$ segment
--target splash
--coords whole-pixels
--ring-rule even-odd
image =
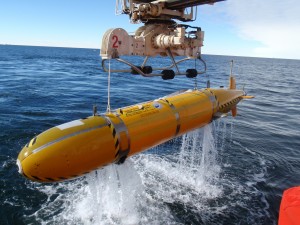
[[[77,206],[77,215],[83,221],[89,221],[90,224],[100,224],[104,221],[109,224],[138,224],[142,215],[141,210],[145,206],[144,188],[141,179],[134,167],[132,160],[127,160],[122,166],[114,165],[108,166],[107,168],[99,170],[94,173],[89,174],[86,178],[87,184],[87,189],[86,198]]]
[[[169,142],[154,149],[155,154],[148,152],[134,156],[121,165],[111,165],[92,173],[81,179],[66,183],[61,183],[56,186],[39,186],[39,190],[48,196],[42,208],[36,211],[30,218],[42,224],[54,223],[81,224],[181,224],[187,223],[206,224],[222,224],[222,221],[217,219],[222,215],[231,211],[227,205],[234,207],[239,204],[234,198],[244,192],[243,187],[239,184],[234,185],[221,177],[222,167],[219,154],[224,150],[219,148],[226,145],[224,133],[217,133],[215,128],[225,131],[227,125],[216,123],[183,135],[180,144],[176,141]],[[228,198],[223,192],[230,193]]]
[[[132,158],[120,166],[116,165],[112,165],[89,175],[86,177],[87,185],[87,196],[77,207],[77,214],[85,224],[90,220],[89,224],[143,224],[148,223],[155,224],[159,224],[163,222],[168,224],[179,223],[174,216],[174,207],[179,204],[185,208],[192,208],[192,211],[196,212],[203,209],[201,198],[213,198],[217,196],[221,193],[220,188],[215,185],[220,170],[217,164],[217,153],[214,144],[211,125],[182,136],[182,143],[179,149],[175,141],[172,144],[175,154],[163,156],[156,154],[142,154]],[[159,147],[163,151],[164,146]],[[160,149],[155,150],[160,153]]]

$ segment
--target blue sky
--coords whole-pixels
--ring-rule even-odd
[[[300,0],[287,0],[283,1],[275,0],[229,0],[211,5],[199,6],[197,20],[193,25],[202,27],[205,32],[204,46],[201,52],[208,54],[249,56],[300,59]],[[102,36],[107,29],[121,27],[130,32],[134,31],[142,24],[136,25],[130,24],[127,15],[115,16],[115,0],[109,0],[36,0],[0,0],[0,44],[10,44],[44,46],[76,47],[89,48],[100,48]]]

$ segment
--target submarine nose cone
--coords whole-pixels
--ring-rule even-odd
[[[28,145],[32,144],[33,140],[37,138],[35,138],[33,139],[25,146],[24,147],[19,154],[17,159],[16,164],[18,167],[18,172],[22,175],[26,177],[27,177],[24,171],[24,162],[26,158],[32,154],[33,150],[31,146]]]
[[[94,116],[81,120],[76,120],[51,128],[36,136],[25,145],[18,157],[17,164],[22,175],[31,180],[39,182],[56,182],[81,176],[95,169],[112,162],[115,158],[115,140],[112,132],[105,118],[98,116]]]

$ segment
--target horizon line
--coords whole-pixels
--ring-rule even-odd
[[[36,47],[61,48],[78,49],[83,49],[100,50],[98,51],[102,50],[100,48],[84,47],[80,47],[62,46],[56,46],[38,45],[32,45],[14,44],[6,44],[0,43],[0,46],[12,46],[29,47]],[[209,55],[218,56],[235,57],[252,58],[272,59],[287,60],[295,60],[299,61],[300,59],[291,58],[287,58],[267,57],[249,56],[241,55],[232,55],[214,54],[208,53],[202,54],[201,52],[201,55]]]

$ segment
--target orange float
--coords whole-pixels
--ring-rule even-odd
[[[285,190],[283,194],[280,207],[279,218],[279,225],[299,225],[300,223],[300,186],[296,187],[295,187]]]

